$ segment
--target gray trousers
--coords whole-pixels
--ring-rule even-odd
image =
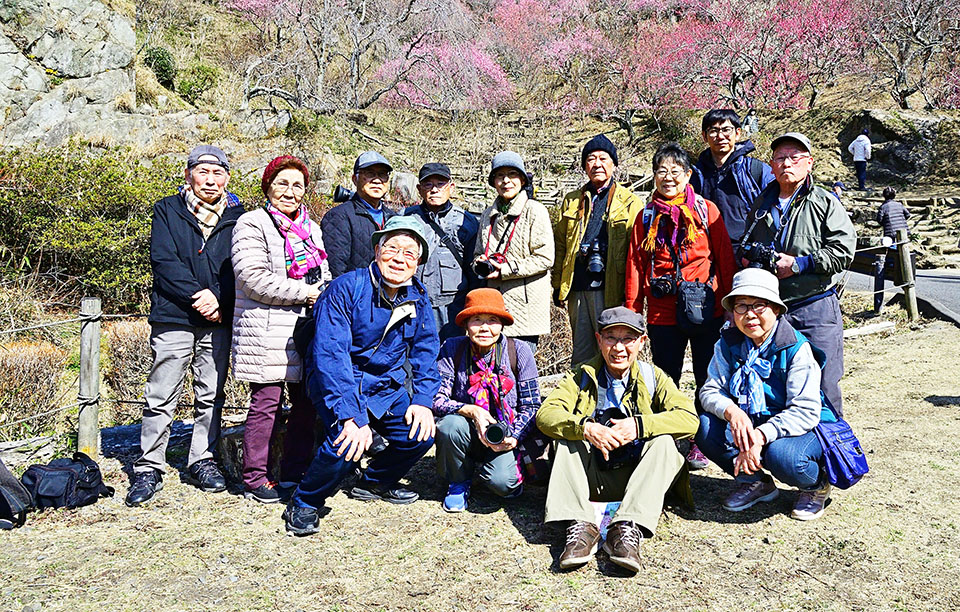
[[[470,481],[476,469],[478,479],[497,495],[504,496],[514,491],[519,484],[515,451],[496,453],[481,443],[472,420],[459,414],[451,414],[443,417],[438,421],[435,441],[438,472],[449,483]]]
[[[599,350],[595,336],[598,331],[597,320],[600,314],[604,309],[604,291],[601,289],[589,291],[571,291],[568,295],[568,312],[572,333],[573,350],[571,363],[575,365],[591,359],[598,354]]]
[[[835,294],[798,307],[789,306],[789,309],[783,316],[796,330],[800,332],[815,346],[826,354],[826,362],[822,370],[821,389],[839,414],[843,414],[842,398],[839,382],[843,374],[844,367],[843,354],[843,326],[839,300]]]
[[[205,328],[173,324],[153,324],[151,331],[150,341],[153,363],[146,382],[145,395],[146,406],[143,412],[140,444],[142,455],[134,463],[134,472],[154,470],[165,472],[166,452],[176,405],[180,396],[187,369],[192,363],[195,401],[194,415],[195,419],[187,465],[192,465],[200,460],[211,458],[220,433],[222,407],[225,401],[224,388],[229,362],[231,328],[226,325]]]
[[[632,521],[645,530],[648,537],[654,534],[662,511],[665,494],[675,480],[684,464],[684,457],[679,453],[672,436],[662,435],[645,441],[638,463],[608,470],[600,469],[598,454],[588,442],[581,440],[556,440],[555,454],[547,491],[545,522],[574,520],[596,523],[596,516],[591,501],[606,502],[623,500],[612,521]]]

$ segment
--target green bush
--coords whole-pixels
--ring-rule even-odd
[[[175,60],[171,52],[162,47],[148,47],[144,53],[144,64],[153,70],[159,83],[168,89],[174,90],[174,82],[177,75],[177,68]]]
[[[207,91],[213,88],[216,84],[218,79],[219,73],[218,69],[202,64],[195,64],[181,74],[177,87],[177,91],[186,101],[195,106],[200,97]]]

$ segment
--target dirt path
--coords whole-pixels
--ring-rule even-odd
[[[541,527],[544,489],[531,489],[523,501],[503,508],[488,496],[477,494],[467,514],[449,516],[439,509],[440,488],[432,455],[418,465],[411,477],[425,500],[409,507],[352,501],[340,493],[332,499],[322,534],[298,540],[284,535],[279,506],[263,507],[231,494],[206,495],[168,475],[165,488],[147,508],[127,509],[121,501],[128,481],[116,459],[103,463],[119,496],[85,509],[31,515],[27,528],[0,533],[0,610],[402,610],[575,610],[608,609],[724,610],[741,609],[838,610],[943,610],[960,606],[960,513],[957,439],[960,435],[960,329],[934,321],[912,331],[902,325],[894,334],[848,340],[845,389],[847,414],[868,451],[872,473],[852,490],[838,492],[826,516],[808,525],[787,517],[796,493],[786,489],[776,502],[733,516],[722,511],[718,503],[730,480],[714,467],[694,477],[697,512],[666,511],[657,537],[643,546],[644,572],[635,578],[621,577],[604,560],[567,575],[551,569],[560,548],[561,530]]]

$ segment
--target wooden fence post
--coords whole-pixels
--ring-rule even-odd
[[[78,400],[80,404],[77,447],[79,451],[93,458],[98,457],[99,447],[99,391],[100,369],[100,315],[102,314],[100,298],[84,297],[82,300],[80,313],[82,317],[91,317],[81,323],[80,367]]]
[[[912,263],[910,253],[910,245],[907,231],[906,229],[897,230],[896,237],[898,245],[897,250],[903,288],[905,305],[910,321],[918,320],[919,316],[915,290],[915,284]]]

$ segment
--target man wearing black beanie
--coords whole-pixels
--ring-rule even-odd
[[[552,277],[555,304],[568,309],[573,337],[573,365],[590,359],[598,353],[595,334],[597,317],[606,308],[622,305],[624,301],[625,267],[627,244],[636,218],[643,208],[643,202],[625,186],[614,183],[613,176],[619,161],[615,145],[604,134],[598,134],[588,141],[582,150],[581,165],[589,180],[584,186],[567,194],[563,201],[559,220],[554,229],[555,259]]]

